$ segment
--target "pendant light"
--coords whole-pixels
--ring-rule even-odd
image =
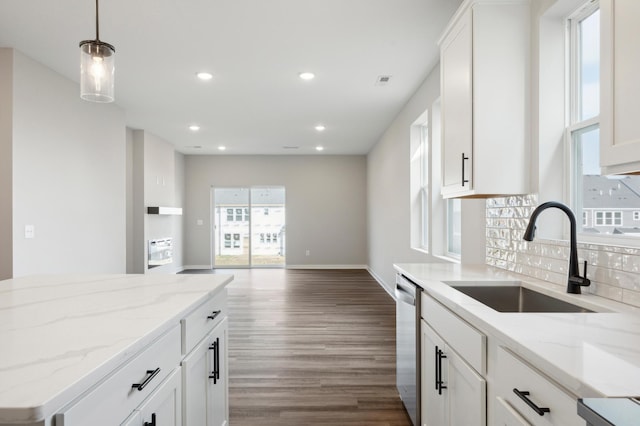
[[[110,44],[103,42],[99,40],[99,27],[98,0],[96,0],[96,40],[82,40],[79,45],[81,52],[81,99],[93,102],[107,103],[114,101],[114,70],[115,48]]]

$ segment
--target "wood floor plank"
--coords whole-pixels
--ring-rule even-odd
[[[399,398],[395,385],[395,305],[393,300],[365,270],[308,270],[255,269],[251,270],[234,270],[235,279],[229,287],[229,338],[230,426],[278,425],[283,426],[319,425],[370,426],[407,426],[411,424]]]

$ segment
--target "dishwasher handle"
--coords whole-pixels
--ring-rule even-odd
[[[410,305],[415,306],[415,295],[414,295],[409,292],[402,286],[398,283],[397,283],[395,291],[395,294],[397,301],[401,301]]]

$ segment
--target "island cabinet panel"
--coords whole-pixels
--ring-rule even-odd
[[[178,426],[183,424],[181,416],[182,408],[180,379],[181,375],[180,368],[177,368],[142,404],[139,408],[135,410],[128,419],[120,425],[123,426]]]
[[[177,324],[172,329],[148,347],[141,353],[101,382],[86,395],[62,410],[56,416],[56,426],[78,426],[87,425],[98,426],[102,425],[106,426],[120,423],[139,407],[142,403],[164,379],[168,377],[179,364],[180,360],[180,328]]]
[[[225,317],[210,333],[206,335],[184,359],[182,363],[183,377],[183,424],[193,426],[223,426],[228,424],[228,400],[227,335],[228,325]]]

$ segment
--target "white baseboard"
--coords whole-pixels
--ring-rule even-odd
[[[286,269],[368,269],[367,265],[286,265]]]
[[[384,281],[369,268],[366,269],[369,273],[378,283],[395,301],[396,299],[393,289],[395,287],[387,287],[387,286]]]

